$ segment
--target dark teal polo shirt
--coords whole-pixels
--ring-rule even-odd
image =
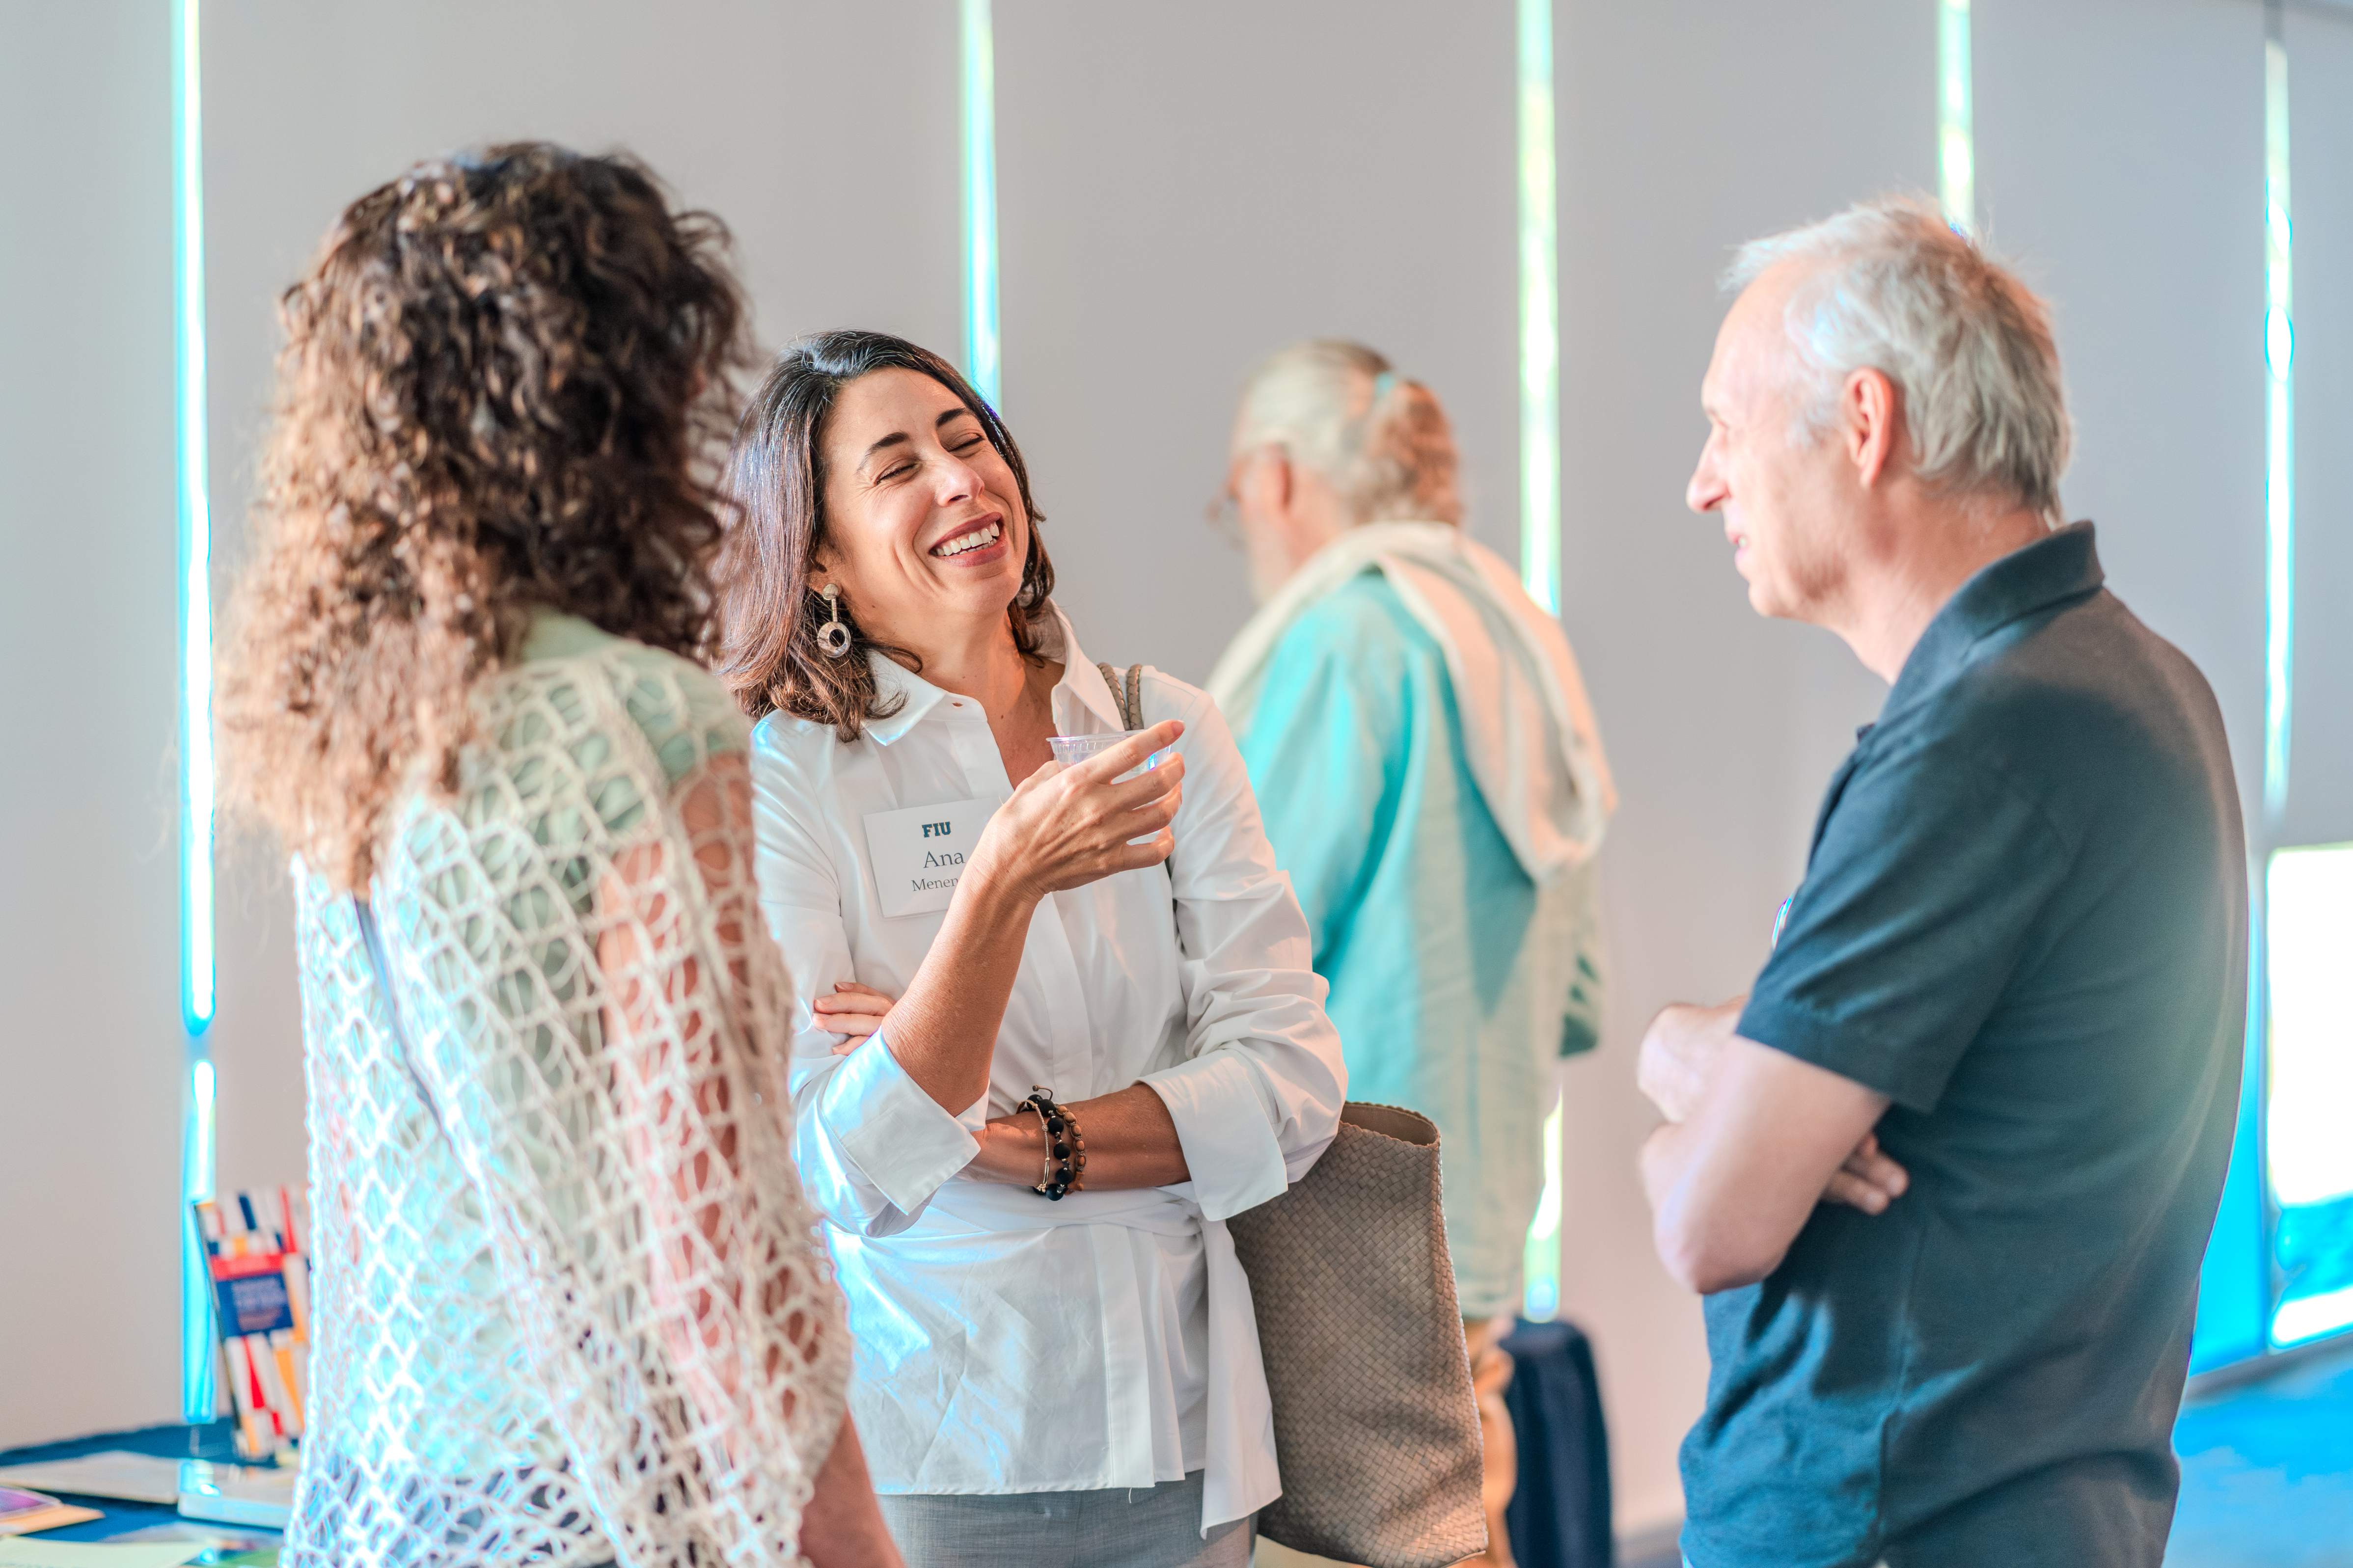
[[[1826,795],[1804,879],[1739,1022],[1739,1033],[1888,1095],[1879,1137],[1913,1182],[1883,1215],[1820,1206],[1771,1277],[1704,1302],[1712,1364],[1707,1408],[1683,1447],[1689,1559],[1704,1568],[2158,1568],[2179,1481],[2169,1436],[2186,1373],[2199,1266],[2229,1159],[2245,1012],[2248,869],[2236,787],[2218,706],[2200,671],[2105,590],[2090,523],[2078,523],[1981,569],[1936,616]]]

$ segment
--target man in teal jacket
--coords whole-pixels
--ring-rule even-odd
[[[1499,1399],[1510,1365],[1492,1345],[1521,1302],[1525,1239],[1543,1189],[1542,1126],[1554,1103],[1557,1059],[1597,1042],[1600,981],[1592,858],[1614,800],[1606,763],[1575,663],[1558,623],[1531,602],[1506,564],[1461,533],[1452,434],[1433,395],[1358,344],[1310,342],[1279,353],[1255,373],[1245,393],[1228,483],[1261,607],[1221,660],[1209,686],[1239,736],[1271,843],[1306,912],[1348,1063],[1352,1098],[1414,1108],[1440,1126],[1446,1226],[1488,1434],[1491,1563],[1509,1563],[1500,1513],[1511,1492],[1511,1435]]]

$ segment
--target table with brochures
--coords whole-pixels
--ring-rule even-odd
[[[174,1460],[193,1459],[222,1465],[237,1464],[232,1420],[195,1425],[173,1425],[108,1434],[0,1452],[0,1469],[119,1452]],[[182,1527],[189,1531],[216,1530],[222,1539],[275,1542],[276,1531],[247,1525],[206,1526],[184,1517],[174,1502],[132,1500],[42,1487],[65,1501],[100,1510],[101,1517],[20,1538],[28,1542],[103,1542]],[[202,1568],[208,1563],[244,1563],[255,1561],[242,1546],[237,1552],[212,1551],[189,1559]]]

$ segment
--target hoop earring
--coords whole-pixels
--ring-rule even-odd
[[[817,637],[821,650],[827,657],[837,660],[846,656],[851,647],[852,637],[850,629],[839,617],[839,589],[837,584],[828,584],[820,593],[829,611],[829,619],[818,629]]]

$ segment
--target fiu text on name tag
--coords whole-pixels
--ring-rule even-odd
[[[991,801],[967,800],[871,814],[863,818],[881,915],[891,917],[945,910],[970,855],[997,803]]]

